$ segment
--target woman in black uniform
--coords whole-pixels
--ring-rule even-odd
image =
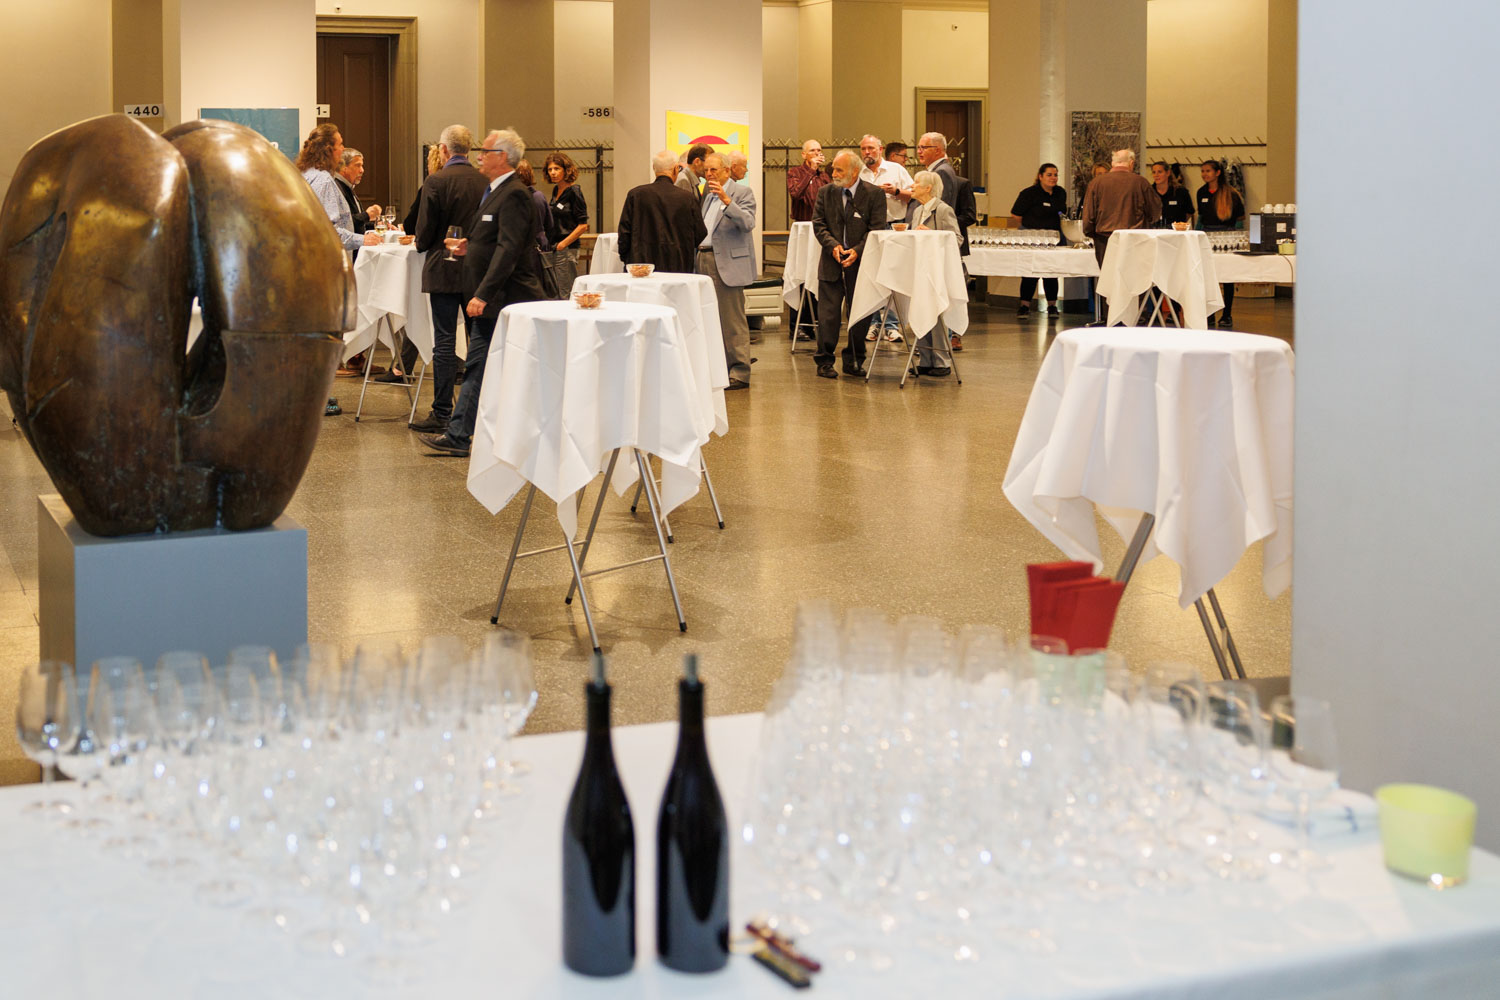
[[[1161,206],[1161,227],[1170,228],[1176,223],[1191,223],[1195,212],[1193,201],[1185,189],[1171,173],[1169,166],[1163,160],[1150,164],[1154,190]]]
[[[1232,188],[1222,182],[1222,167],[1216,160],[1206,160],[1201,165],[1201,174],[1204,184],[1196,193],[1197,212],[1201,227],[1204,231],[1237,229],[1244,216],[1244,204],[1239,194]],[[1218,327],[1227,328],[1233,325],[1232,310],[1234,284],[1220,284],[1224,307],[1217,322]]]
[[[1058,167],[1051,163],[1043,163],[1038,171],[1036,182],[1019,193],[1012,207],[1010,220],[1021,228],[1061,230],[1060,221],[1066,213],[1067,191],[1058,185]],[[1030,315],[1030,305],[1035,295],[1038,277],[1022,277],[1019,290],[1020,304],[1017,315],[1020,319]],[[1055,316],[1059,314],[1057,303],[1059,283],[1055,276],[1042,279],[1049,315]]]
[[[566,297],[571,293],[572,280],[577,274],[578,239],[589,229],[587,204],[577,183],[578,169],[567,153],[553,152],[546,157],[544,164],[548,178],[553,184],[550,207],[560,235],[550,260],[557,276],[560,294]]]

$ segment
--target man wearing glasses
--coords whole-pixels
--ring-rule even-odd
[[[917,157],[925,169],[935,173],[943,180],[942,190],[939,194],[943,201],[953,208],[960,225],[960,252],[963,256],[968,254],[967,227],[975,218],[972,209],[961,210],[961,181],[947,156],[945,135],[935,132],[929,132],[922,135],[917,146]],[[955,332],[951,337],[953,351],[962,351],[962,337]],[[965,201],[972,203],[972,193],[968,193]]]
[[[907,205],[911,198],[913,179],[904,166],[884,159],[882,141],[877,137],[868,133],[861,139],[859,149],[863,166],[859,175],[860,179],[881,189],[886,197],[886,223],[903,221],[907,213]],[[887,308],[883,313],[882,329],[876,330],[872,324],[866,339],[872,341],[882,334],[888,342],[901,342],[900,319],[894,308]]]
[[[546,299],[539,278],[541,263],[535,237],[536,216],[530,189],[515,177],[515,166],[525,154],[524,141],[512,130],[490,131],[478,153],[478,170],[490,182],[478,208],[465,227],[466,237],[453,242],[453,254],[462,257],[466,293],[467,341],[464,380],[454,412],[444,433],[418,435],[423,444],[442,454],[469,456],[489,346],[499,312],[509,304]]]

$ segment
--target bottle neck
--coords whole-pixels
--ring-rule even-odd
[[[704,688],[702,684],[681,680],[679,684],[679,708],[680,730],[683,736],[693,735],[701,740],[704,729]]]
[[[586,687],[586,728],[588,744],[592,745],[597,737],[601,737],[608,746],[611,718],[610,714],[611,688],[609,684],[599,685],[588,683]]]

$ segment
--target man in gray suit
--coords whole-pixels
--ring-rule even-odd
[[[756,271],[753,238],[756,216],[756,202],[750,187],[731,178],[726,156],[710,152],[703,162],[707,184],[702,203],[702,214],[707,235],[699,245],[697,273],[709,276],[714,282],[730,380],[729,389],[748,389],[750,380],[749,331],[743,289],[756,279]]]
[[[964,180],[959,178],[946,152],[946,139],[941,133],[931,132],[922,135],[918,142],[917,151],[918,158],[925,170],[935,173],[942,179],[942,190],[938,193],[943,201],[954,210],[960,226],[960,255],[968,255],[967,226],[965,219],[969,214],[962,206],[965,198],[970,205],[973,201],[971,189],[960,188]],[[962,351],[962,336],[953,333],[952,342],[954,351]]]

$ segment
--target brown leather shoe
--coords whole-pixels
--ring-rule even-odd
[[[958,334],[951,334],[951,349],[955,352],[962,351],[963,349],[962,335]]]

